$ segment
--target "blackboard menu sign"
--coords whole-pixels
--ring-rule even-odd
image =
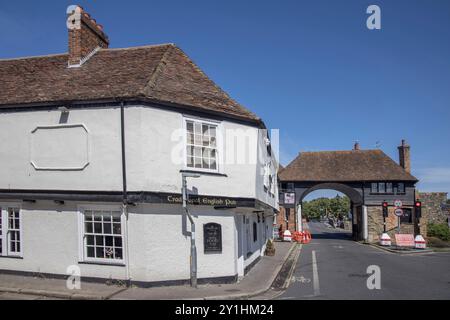
[[[221,226],[220,224],[212,223],[208,223],[203,226],[204,236],[204,252],[207,253],[221,253],[222,251],[222,241]]]

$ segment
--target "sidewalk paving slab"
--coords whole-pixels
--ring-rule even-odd
[[[198,300],[230,300],[247,299],[252,296],[260,294],[269,289],[284,263],[290,254],[295,247],[294,243],[280,242],[275,242],[276,249],[276,253],[274,257],[267,256],[261,257],[261,259],[248,273],[242,280],[237,283],[217,285],[219,284],[213,284],[199,285],[197,289],[194,289],[189,286],[179,286],[148,288],[131,288],[118,294],[113,296],[112,299],[152,300],[168,299],[169,300],[181,300],[185,299]]]

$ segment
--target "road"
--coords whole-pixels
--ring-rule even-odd
[[[400,255],[351,241],[349,234],[342,231],[328,228],[322,223],[317,222],[308,224],[314,239],[310,243],[302,246],[301,252],[295,268],[290,286],[278,299],[404,299],[450,299],[450,252],[407,255]],[[380,268],[380,289],[369,290],[367,285],[368,279],[373,273],[367,274],[367,268],[372,265]],[[371,276],[371,284],[376,283]]]

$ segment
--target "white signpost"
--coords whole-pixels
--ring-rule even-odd
[[[398,228],[398,233],[400,233],[400,217],[403,216],[403,210],[401,208],[403,204],[401,200],[395,200],[394,203],[395,208],[394,213],[398,218],[398,225],[397,230]]]

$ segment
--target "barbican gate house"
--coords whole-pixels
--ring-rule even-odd
[[[197,247],[197,276],[200,281],[234,281],[245,274],[263,253],[267,239],[272,235],[273,215],[278,210],[277,163],[272,153],[263,121],[231,98],[203,73],[181,49],[172,44],[166,44],[118,49],[109,49],[109,40],[102,27],[80,7],[75,7],[68,20],[68,53],[36,57],[0,60],[0,119],[2,147],[0,151],[0,270],[51,275],[65,275],[68,267],[76,266],[80,268],[82,278],[102,279],[109,278],[150,285],[166,282],[184,282],[190,279],[190,237],[195,235]],[[228,152],[224,134],[240,130],[247,133],[255,143],[248,145],[250,160],[243,164],[224,161]],[[196,177],[186,179],[190,195],[189,207],[196,229],[194,234],[182,208],[182,173],[190,173]]]
[[[351,202],[350,210],[352,215],[352,232],[354,240],[363,240],[369,242],[377,242],[384,231],[382,205],[385,201],[388,205],[388,216],[386,220],[386,230],[393,239],[398,226],[398,219],[394,212],[395,208],[394,202],[399,199],[402,204],[403,215],[400,219],[401,233],[418,234],[423,233],[426,226],[422,219],[414,215],[414,204],[417,197],[415,185],[419,181],[411,174],[410,147],[404,140],[398,148],[399,154],[399,164],[389,157],[381,150],[361,150],[357,142],[353,150],[341,151],[301,152],[286,168],[281,170],[279,175],[280,185],[280,213],[277,218],[277,224],[283,226],[284,231],[287,227],[291,232],[301,228],[302,206],[303,199],[310,193],[317,190],[326,189],[336,190],[348,196]]]

